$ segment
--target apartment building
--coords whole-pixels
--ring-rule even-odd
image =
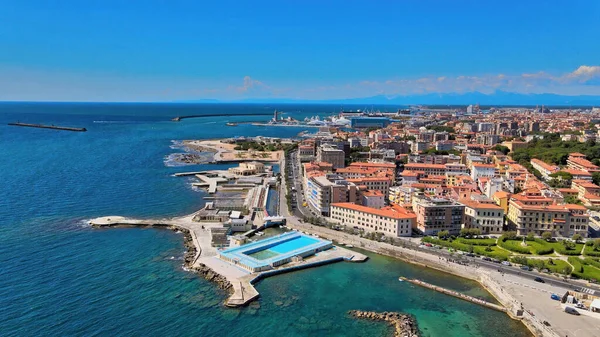
[[[446,165],[442,164],[433,164],[413,163],[408,163],[403,166],[405,170],[422,172],[426,175],[444,175],[446,171]]]
[[[410,212],[398,205],[392,205],[381,209],[377,209],[349,203],[336,203],[331,205],[331,219],[341,224],[363,230],[367,232],[379,232],[391,237],[411,236],[416,217],[414,213]]]
[[[571,153],[567,160],[567,167],[571,169],[580,170],[585,171],[591,173],[596,172],[600,172],[600,168],[592,163],[586,159],[584,154],[578,153]]]
[[[372,177],[364,177],[360,178],[347,179],[347,181],[359,186],[365,186],[369,190],[376,190],[382,192],[386,197],[389,193],[389,189],[391,185],[391,179],[383,177],[384,178]]]
[[[504,220],[504,210],[492,200],[486,197],[480,197],[474,196],[467,199],[460,199],[459,202],[465,206],[464,228],[477,228],[481,230],[482,234],[498,234],[502,233]]]
[[[420,195],[415,195],[412,200],[413,210],[416,215],[416,223],[417,229],[425,235],[436,235],[439,231],[446,230],[453,235],[458,235],[464,221],[464,212],[465,206],[451,199],[437,198],[431,198]]]
[[[471,167],[471,178],[475,181],[482,177],[486,177],[490,178],[494,177],[498,175],[498,171],[495,164],[478,164],[474,163]]]
[[[538,236],[547,231],[553,233],[554,236],[571,237],[575,234],[579,234],[586,238],[588,234],[588,230],[589,216],[585,207],[580,205],[570,204],[565,204],[561,205],[553,204],[553,199],[543,196],[539,190],[527,190],[520,194],[515,194],[510,198],[507,218],[510,224],[516,228],[518,235],[526,235],[531,232]]]
[[[561,169],[557,166],[548,164],[538,159],[531,159],[530,163],[533,167],[534,168],[540,172],[544,179],[550,180],[550,174],[552,174],[557,172]]]
[[[327,162],[332,164],[334,169],[341,168],[345,167],[345,152],[342,150],[335,147],[328,145],[330,144],[326,144],[320,146],[317,150],[317,161],[323,162]]]

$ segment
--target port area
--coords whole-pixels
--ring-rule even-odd
[[[226,307],[237,307],[244,306],[258,298],[259,294],[254,285],[262,279],[281,274],[343,261],[350,262],[363,262],[367,260],[367,256],[351,250],[331,244],[326,250],[310,252],[311,245],[306,245],[307,251],[296,251],[282,252],[281,266],[271,260],[269,264],[260,270],[255,272],[244,268],[240,265],[221,258],[222,251],[227,253],[228,249],[217,249],[211,244],[211,229],[223,227],[221,222],[197,222],[193,220],[197,212],[186,216],[166,219],[136,219],[119,216],[108,216],[92,219],[88,222],[94,227],[101,228],[138,226],[147,227],[175,227],[189,232],[196,250],[196,254],[191,265],[191,269],[208,267],[215,273],[225,278],[231,285],[232,292],[225,302]],[[279,240],[270,238],[250,243],[253,252],[277,249],[277,244],[285,244],[291,236],[301,235],[322,242],[332,243],[312,236],[300,234],[294,230],[283,234],[283,239]],[[264,246],[261,241],[268,241]],[[239,247],[234,247],[229,249],[239,249]]]

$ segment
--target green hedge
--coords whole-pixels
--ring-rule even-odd
[[[591,258],[587,257],[589,258],[584,258],[583,261],[585,264],[593,266],[600,269],[600,261],[597,259]]]
[[[527,265],[528,266],[540,270],[547,269],[551,272],[556,273],[568,275],[572,273],[572,267],[565,261],[558,259],[540,259],[526,258],[522,256],[512,257],[511,261],[515,263]]]
[[[574,267],[573,275],[579,278],[589,280],[593,280],[600,281],[600,269],[588,264],[583,260],[579,258],[571,256],[568,260]]]
[[[544,240],[540,239],[536,239],[533,241],[527,241],[527,244],[531,246],[531,250],[533,254],[542,255],[546,255],[551,254],[554,252],[554,248],[550,245]]]
[[[494,239],[474,239],[458,238],[454,241],[458,241],[461,243],[468,244],[476,246],[489,246],[487,245],[495,246],[496,244],[496,240]]]
[[[596,250],[594,250],[592,246],[586,245],[584,249],[584,255],[598,257],[600,257],[600,251]]]
[[[460,251],[469,252],[471,245],[473,249],[473,253],[480,255],[482,255],[501,260],[507,260],[510,254],[502,250],[495,246],[490,247],[491,251],[486,251],[487,246],[462,243],[464,242],[468,242],[475,239],[457,239],[453,241],[446,240],[442,240],[437,238],[431,237],[424,237],[421,242],[429,243],[455,249]],[[480,240],[479,238],[474,240]]]
[[[524,254],[532,254],[531,249],[529,246],[525,247],[521,246],[522,240],[505,240],[507,239],[501,237],[498,241],[498,245],[503,248],[517,253]]]
[[[557,253],[564,255],[579,256],[584,246],[584,244],[578,243],[580,244],[575,244],[575,249],[570,250],[566,250],[564,245],[560,242],[554,242],[550,243],[547,243],[552,246]]]

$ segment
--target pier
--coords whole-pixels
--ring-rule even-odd
[[[243,114],[239,113],[241,114],[209,114],[195,115],[191,115],[179,116],[172,118],[172,121],[174,121],[178,122],[184,119],[196,118],[215,117],[219,117],[240,116],[271,116],[274,114],[270,113],[261,113]]]
[[[467,301],[484,306],[488,308],[507,313],[507,309],[505,307],[471,296],[460,293],[456,291],[437,286],[420,280],[414,279],[408,279],[404,277],[400,277],[401,280],[433,290],[437,291],[444,294],[448,295]]]
[[[17,122],[15,123],[8,123],[8,125],[13,126],[27,127],[36,128],[40,128],[56,130],[69,131],[80,132],[84,132],[88,130],[85,128],[70,127],[62,126],[49,125],[37,124],[23,123]]]

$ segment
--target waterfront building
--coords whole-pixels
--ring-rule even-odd
[[[553,204],[554,199],[543,196],[539,190],[532,189],[514,195],[510,198],[507,218],[510,224],[515,227],[518,235],[526,235],[531,232],[539,236],[544,232],[551,232],[554,236],[571,237],[575,234],[579,234],[587,238],[589,218],[586,207],[580,205],[570,204],[563,204],[561,205]]]
[[[307,144],[305,145],[299,145],[298,148],[298,155],[301,162],[305,162],[314,160],[316,155],[315,151],[315,147],[314,144]]]
[[[343,225],[363,230],[367,232],[375,232],[382,233],[388,236],[396,237],[407,236],[411,236],[416,217],[415,214],[395,204],[381,209],[377,209],[349,203],[337,203],[331,205],[331,219]]]
[[[238,165],[238,167],[233,168],[229,168],[228,171],[233,174],[241,176],[245,176],[261,174],[265,172],[265,165],[260,162],[252,161],[254,162],[243,162]]]
[[[464,224],[465,228],[475,228],[480,229],[482,234],[498,234],[502,233],[504,220],[504,210],[492,200],[486,197],[476,196],[472,196],[471,198],[465,199],[460,199],[459,202],[465,206],[465,213]]]
[[[321,215],[329,215],[329,208],[331,197],[331,186],[335,184],[330,181],[323,175],[320,176],[312,177],[307,180],[307,184],[305,188],[305,197],[309,205]]]
[[[507,214],[508,212],[508,203],[510,196],[511,195],[507,192],[503,191],[498,191],[493,195],[493,199],[497,205],[501,207],[504,213]]]
[[[334,147],[330,145],[326,144],[327,145],[322,145],[318,148],[317,153],[317,161],[332,163],[334,169],[341,168],[345,167],[345,153],[343,150]]]
[[[458,235],[464,221],[464,212],[465,206],[451,199],[439,198],[431,198],[421,195],[415,195],[412,200],[413,210],[417,217],[416,221],[418,230],[425,235],[436,235],[439,231],[446,230],[452,235]]]

